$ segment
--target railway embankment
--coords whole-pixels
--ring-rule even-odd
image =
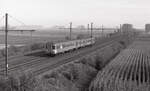
[[[130,41],[126,41],[128,40],[125,39],[115,42],[111,45],[109,45],[101,49],[99,49],[95,52],[91,53],[91,54],[81,59],[64,65],[44,74],[41,79],[44,79],[41,81],[47,81],[53,79],[55,79],[55,81],[58,81],[58,84],[54,84],[59,86],[59,88],[65,91],[74,91],[75,88],[75,91],[88,91],[89,87],[90,84],[92,80],[96,77],[97,73],[105,67],[116,55],[128,45]],[[44,87],[48,89],[50,89],[49,88],[46,84]],[[60,80],[61,78],[62,77],[66,78],[64,80]],[[59,84],[63,86],[62,87],[60,86],[59,85]],[[56,88],[54,88],[55,90],[53,91],[56,91]],[[68,85],[66,84],[71,83]],[[50,83],[45,83],[48,84]],[[63,89],[66,88],[65,90]],[[72,88],[69,88],[70,87]]]
[[[18,75],[17,77],[15,73],[14,75],[16,76],[9,76],[4,79],[6,77],[1,77],[0,82],[0,84],[4,85],[1,87],[0,88],[1,90],[5,91],[9,91],[13,89],[15,91],[57,91],[87,91],[90,85],[91,81],[93,81],[94,80],[98,72],[104,68],[113,58],[131,42],[126,37],[121,40],[117,41],[110,45],[106,46],[103,48],[99,49],[96,51],[90,54],[79,60],[74,61],[70,63],[68,63],[56,68],[51,71],[47,72],[39,77],[39,78],[34,77],[32,74],[33,73],[22,73],[22,75]]]

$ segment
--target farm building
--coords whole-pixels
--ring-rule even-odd
[[[123,24],[122,29],[123,32],[130,31],[132,31],[133,27],[132,24]]]
[[[150,30],[150,24],[145,24],[145,32],[149,32]]]

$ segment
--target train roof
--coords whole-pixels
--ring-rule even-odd
[[[69,42],[82,40],[86,39],[90,39],[92,38],[82,38],[84,39],[79,39],[67,40],[62,40],[52,41],[48,41],[45,43],[57,44],[58,43],[62,43]],[[95,39],[94,36],[92,39]]]

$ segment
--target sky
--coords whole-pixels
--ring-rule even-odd
[[[56,25],[69,26],[69,22],[73,22],[73,26],[82,25],[86,25],[91,22],[93,22],[95,26],[99,26],[103,25],[109,27],[115,27],[119,25],[120,24],[126,23],[130,23],[134,25],[134,27],[140,28],[144,28],[145,23],[150,23],[150,4],[149,6],[150,0],[0,0],[0,19],[6,12],[10,15],[27,25],[41,25],[46,27],[50,27],[54,25]],[[22,24],[10,18],[9,21],[9,25],[22,25]]]

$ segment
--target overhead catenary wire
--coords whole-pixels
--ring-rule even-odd
[[[18,19],[10,15],[7,15],[14,20],[22,25],[27,26],[25,23]]]
[[[5,16],[3,16],[0,18],[0,22],[2,22],[2,20],[3,20]]]
[[[5,68],[6,72],[5,70],[6,74],[5,72],[6,76],[8,76],[8,30],[9,32],[8,25],[8,17],[9,17],[22,24],[22,25],[26,25],[26,24],[19,20],[10,15],[9,16],[7,12],[5,15],[5,16],[2,17],[2,19],[5,18]],[[31,39],[32,37],[32,30],[31,32]],[[0,19],[1,21],[1,17]],[[21,31],[22,31],[22,30],[21,29]],[[31,42],[32,44],[32,41]]]
[[[72,22],[70,22],[70,29],[69,27],[70,31],[70,40],[72,40]]]
[[[93,22],[91,22],[91,39],[93,36]]]

